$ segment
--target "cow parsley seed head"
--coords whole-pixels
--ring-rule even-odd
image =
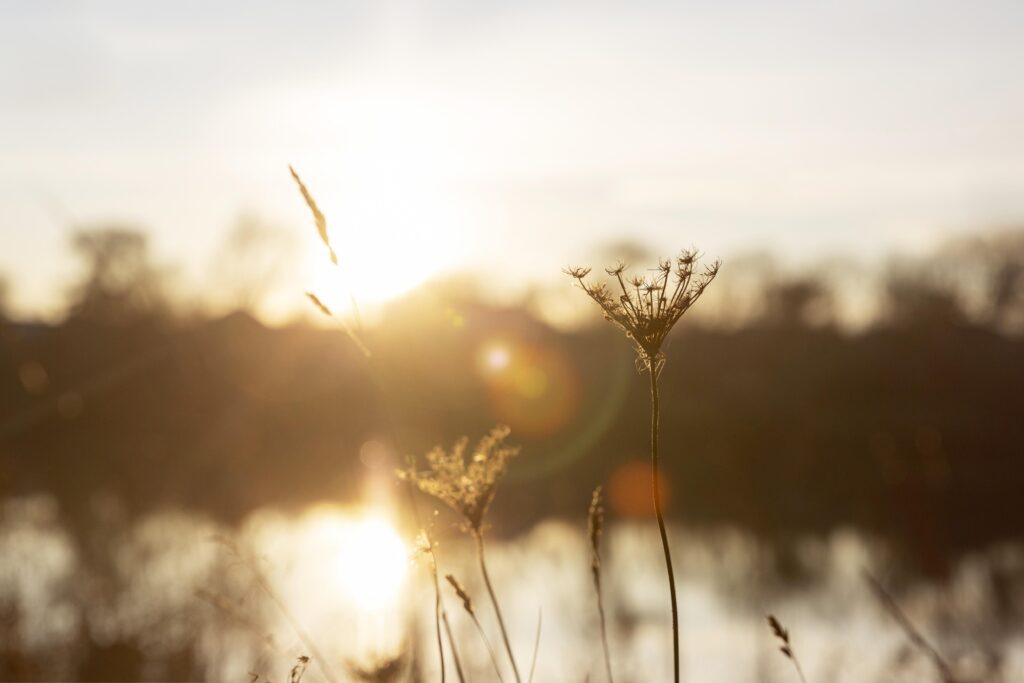
[[[649,276],[625,277],[626,265],[621,262],[604,271],[617,281],[622,294],[615,293],[604,283],[592,284],[585,279],[592,269],[577,267],[566,269],[565,273],[576,280],[588,296],[599,305],[605,318],[623,331],[634,342],[641,365],[655,373],[659,372],[665,361],[662,346],[670,331],[686,311],[694,304],[717,274],[721,263],[717,260],[699,270],[699,254],[693,249],[683,251],[674,259],[662,259]]]

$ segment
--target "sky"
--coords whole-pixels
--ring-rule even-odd
[[[450,269],[488,272],[499,283],[548,281],[566,264],[588,262],[602,245],[635,241],[663,254],[693,245],[727,260],[730,254],[763,248],[796,260],[838,255],[871,261],[899,251],[925,250],[951,236],[1022,222],[1024,208],[1024,2],[1004,2],[764,2],[760,1],[585,3],[464,1],[280,2],[276,1],[0,1],[0,272],[12,282],[15,310],[45,314],[59,309],[76,266],[67,241],[72,228],[117,224],[146,230],[158,259],[176,264],[182,285],[199,291],[220,262],[226,231],[243,216],[256,216],[301,240],[294,281],[283,283],[272,306],[301,305],[301,290],[334,284],[287,166],[294,164],[327,214],[343,266],[338,287],[366,299],[384,299]]]

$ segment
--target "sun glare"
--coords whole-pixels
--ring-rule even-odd
[[[329,552],[331,573],[343,598],[364,612],[380,611],[394,605],[401,594],[408,570],[409,552],[401,537],[388,520],[376,513],[354,518],[326,512],[318,519],[319,536]]]
[[[366,92],[359,98],[335,104],[338,119],[323,123],[326,131],[347,122],[329,146],[340,151],[303,174],[326,216],[333,244],[338,255],[338,268],[332,265],[312,232],[308,234],[310,288],[336,310],[348,310],[352,303],[374,305],[391,300],[457,264],[465,240],[466,208],[460,196],[456,178],[462,171],[460,156],[438,133],[445,116],[440,104],[417,92],[398,88],[396,92]]]

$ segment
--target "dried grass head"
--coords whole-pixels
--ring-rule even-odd
[[[475,533],[482,531],[486,512],[496,492],[497,484],[506,472],[508,460],[518,453],[518,448],[504,445],[504,441],[510,432],[509,427],[499,426],[494,428],[467,454],[469,442],[467,437],[460,438],[449,452],[438,445],[426,455],[428,470],[418,472],[413,465],[399,472],[399,476],[415,485],[419,490],[440,500],[462,516],[469,529]]]
[[[635,343],[641,365],[655,373],[660,370],[665,360],[662,346],[670,331],[682,316],[699,298],[718,272],[721,263],[716,260],[702,269],[699,265],[700,257],[697,250],[683,250],[675,259],[662,259],[649,277],[626,277],[627,266],[623,262],[605,271],[616,279],[622,293],[616,296],[605,283],[591,284],[585,280],[591,268],[569,268],[563,272],[578,281],[583,290],[601,307],[604,317],[623,331]]]

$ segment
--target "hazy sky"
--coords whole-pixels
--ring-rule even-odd
[[[1024,2],[754,2],[448,2],[30,1],[3,0],[0,7],[0,271],[10,277],[21,309],[52,309],[73,271],[66,238],[70,226],[121,222],[148,229],[160,259],[187,264],[182,277],[195,286],[205,275],[228,227],[243,213],[255,213],[311,239],[309,219],[287,175],[288,162],[299,168],[328,213],[357,291],[391,291],[447,267],[493,267],[509,277],[535,277],[589,258],[595,245],[629,238],[666,251],[694,244],[715,255],[764,246],[802,258],[841,252],[868,259],[895,249],[921,249],[946,236],[1024,218]]]

